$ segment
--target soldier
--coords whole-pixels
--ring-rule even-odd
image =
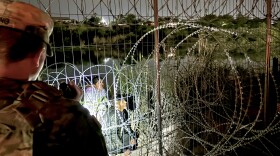
[[[0,155],[3,156],[57,156],[55,155],[77,156],[98,155],[96,156],[108,155],[107,149],[105,143],[101,130],[100,125],[94,117],[90,116],[89,111],[80,105],[79,101],[82,94],[81,90],[71,81],[68,87],[76,92],[76,96],[71,99],[64,97],[62,92],[47,84],[36,80],[43,66],[46,56],[53,56],[49,44],[49,38],[52,32],[53,26],[53,22],[49,15],[37,8],[29,4],[10,0],[0,0]]]

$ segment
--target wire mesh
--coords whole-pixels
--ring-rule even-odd
[[[110,154],[137,155],[160,155],[161,151],[166,155],[237,155],[253,149],[259,154],[272,154],[280,151],[275,141],[271,140],[272,136],[279,136],[278,116],[277,112],[279,76],[271,71],[270,75],[271,101],[271,124],[264,128],[261,123],[263,115],[263,92],[264,78],[263,71],[265,64],[265,27],[263,23],[254,27],[248,22],[257,21],[264,22],[266,18],[266,0],[158,0],[159,27],[154,28],[154,9],[152,0],[25,0],[50,13],[55,22],[54,32],[50,39],[55,54],[53,58],[48,58],[44,69],[41,74],[41,79],[52,85],[59,87],[60,82],[73,80],[86,92],[88,87],[93,85],[93,76],[99,76],[105,84],[103,99],[96,102],[87,103],[85,99],[97,99],[96,94],[86,94],[81,103],[99,117]],[[159,33],[161,88],[160,97],[162,101],[161,107],[163,148],[158,150],[158,125],[155,88],[156,69],[154,57],[154,33],[157,29]],[[280,28],[276,25],[273,30],[272,56],[278,57],[279,40],[278,36]],[[277,23],[279,16],[279,1],[272,1],[272,22]],[[96,105],[100,105],[103,109],[97,111]],[[234,27],[239,22],[238,28]]]

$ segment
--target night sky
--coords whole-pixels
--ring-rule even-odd
[[[113,15],[117,15],[131,13],[149,20],[152,20],[153,13],[152,4],[153,0],[21,0],[37,6],[44,10],[46,10],[56,17],[69,17],[72,19],[76,19],[80,21],[91,16],[92,16],[95,12],[97,16],[101,17],[108,22],[113,19]],[[263,16],[263,12],[265,11],[265,1],[256,1],[256,4],[253,5],[251,0],[247,1],[241,0],[158,0],[159,16],[175,16],[189,18],[195,18],[206,14],[210,14],[214,13],[218,15],[225,14],[238,15],[238,10],[243,13],[248,13],[253,14],[251,12],[257,16]],[[243,1],[242,5],[239,3]],[[49,8],[49,3],[51,4]]]

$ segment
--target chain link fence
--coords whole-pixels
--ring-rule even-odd
[[[252,154],[274,155],[280,151],[278,144],[279,138],[278,98],[279,76],[277,59],[279,55],[279,23],[280,1],[250,0],[80,0],[23,0],[37,6],[50,13],[55,22],[54,32],[51,38],[51,42],[55,56],[47,59],[45,67],[41,75],[41,79],[59,88],[59,84],[64,81],[73,80],[84,90],[85,94],[81,103],[99,118],[109,151],[111,155],[240,155]],[[89,92],[88,88],[95,84],[94,76],[98,76],[105,84],[103,93]],[[274,60],[268,74],[265,70],[268,64],[266,60],[268,27],[271,23],[269,31],[271,40],[269,53]],[[159,41],[154,37],[157,32]]]

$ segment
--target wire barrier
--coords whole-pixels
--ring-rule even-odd
[[[280,152],[279,143],[280,138],[279,117],[279,65],[278,61],[280,40],[279,11],[280,13],[279,1],[252,0],[248,1],[239,0],[97,0],[24,0],[39,7],[49,13],[53,18],[55,26],[51,41],[54,57],[47,58],[45,66],[40,76],[43,81],[59,88],[59,84],[64,81],[72,80],[84,90],[84,96],[81,102],[100,121],[107,145],[111,155],[237,155],[275,155]],[[104,84],[103,92],[97,92],[94,88],[96,75]],[[270,62],[266,62],[267,42],[268,31],[271,41],[269,46]],[[160,73],[160,83],[156,82]],[[158,41],[154,36],[158,32]],[[267,29],[270,23],[272,28]],[[266,9],[271,5],[271,10]],[[265,72],[267,66],[269,70]]]

